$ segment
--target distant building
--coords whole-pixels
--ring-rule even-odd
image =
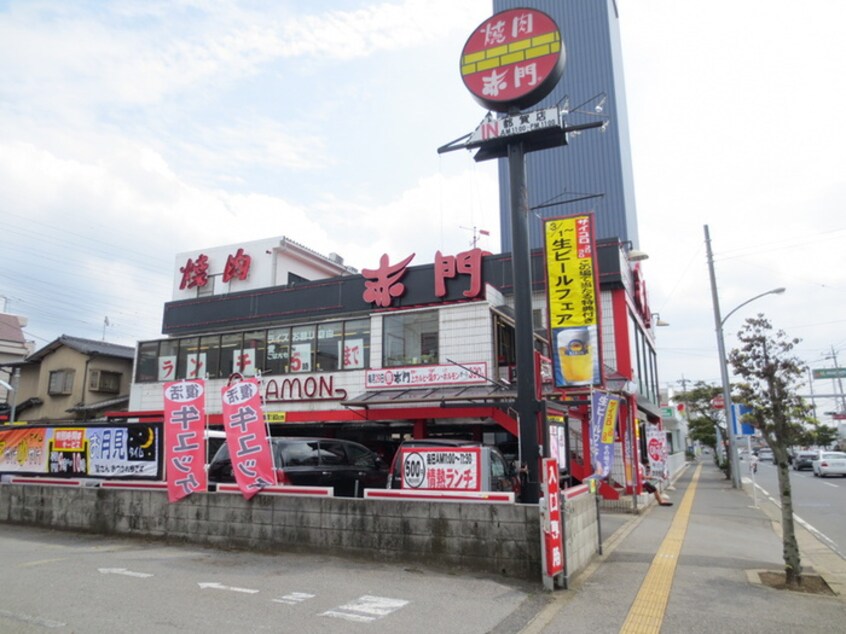
[[[21,361],[6,363],[4,369],[20,371],[16,397],[16,421],[39,422],[59,422],[73,420],[98,420],[107,411],[125,411],[128,404],[135,348],[63,335]]]
[[[531,248],[542,247],[542,218],[595,211],[597,240],[618,238],[638,248],[639,240],[623,73],[617,2],[613,0],[493,0],[494,12],[523,7],[538,9],[552,16],[561,31],[566,53],[566,65],[562,79],[549,95],[529,111],[569,103],[568,124],[602,121],[609,122],[606,130],[591,129],[571,137],[569,145],[526,154],[528,203],[532,210],[528,227]],[[507,159],[499,159],[501,241],[503,252],[511,252],[510,191]]]
[[[0,384],[0,421],[7,418],[15,398],[14,392],[6,388],[4,384],[14,387],[13,367],[4,365],[22,360],[32,351],[32,343],[26,340],[22,329],[26,326],[27,320],[23,317],[6,313],[0,313],[0,381],[4,382]]]

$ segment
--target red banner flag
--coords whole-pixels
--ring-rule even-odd
[[[265,487],[274,485],[276,481],[273,463],[260,396],[260,387],[257,379],[251,378],[222,388],[222,411],[227,444],[231,458],[233,471],[239,488],[245,498],[249,499]]]
[[[169,502],[175,502],[195,491],[207,491],[207,474],[205,468],[205,441],[204,437],[205,417],[205,393],[203,380],[185,380],[176,382],[169,382],[164,384],[164,409],[166,474]]]

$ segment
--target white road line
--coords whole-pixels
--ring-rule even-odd
[[[795,521],[801,525],[807,530],[824,543],[842,558],[846,559],[846,555],[841,552],[835,542],[828,537],[809,523],[803,519],[794,512],[793,516]],[[781,509],[781,503],[767,492],[762,486],[756,484],[757,488],[761,490],[764,495],[778,508]]]
[[[124,568],[99,568],[98,571],[103,574],[119,574],[125,576],[135,577],[140,578],[146,578],[154,576],[154,574],[131,571]]]
[[[293,592],[283,596],[283,597],[276,599],[272,599],[273,602],[281,603],[289,605],[296,605],[310,599],[315,598],[316,595],[307,593]]]
[[[217,582],[199,582],[198,584],[201,589],[216,589],[251,594],[259,593],[259,589],[252,589],[246,588],[225,586]]]
[[[370,622],[382,618],[407,605],[409,601],[369,595],[363,595],[356,600],[329,611],[322,613],[321,616],[327,616],[357,622]]]
[[[64,627],[66,623],[40,617],[23,614],[18,614],[5,610],[0,609],[0,617],[16,621],[35,625],[47,628],[57,628]]]

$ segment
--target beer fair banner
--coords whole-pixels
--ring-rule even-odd
[[[175,502],[197,491],[206,491],[208,482],[205,467],[205,382],[201,379],[165,383],[164,388],[164,409],[166,473],[168,496],[169,502]]]
[[[553,372],[555,385],[561,388],[596,385],[602,383],[599,335],[600,313],[592,213],[544,220],[544,231],[550,339],[553,355]]]
[[[591,395],[591,437],[590,441],[592,463],[594,467],[593,477],[600,479],[606,478],[610,473],[613,465],[614,455],[614,437],[620,402],[620,398],[601,390],[594,390]]]
[[[29,426],[0,431],[0,473],[20,475],[47,475],[57,477],[83,477],[133,479],[159,479],[162,473],[161,454],[161,424],[133,423],[117,425]]]
[[[257,378],[249,378],[222,388],[222,412],[226,438],[236,482],[244,497],[250,499],[264,488],[276,484],[274,468],[260,395],[260,386]]]

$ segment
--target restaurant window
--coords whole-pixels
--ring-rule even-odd
[[[158,377],[157,368],[159,341],[141,342],[138,349],[136,377],[136,382],[156,382]]]
[[[343,322],[331,322],[329,323],[319,324],[317,328],[317,348],[316,371],[330,371],[340,369],[340,363],[342,351],[343,339]]]
[[[195,337],[180,340],[179,344],[178,359],[178,377],[190,379],[199,378],[197,374],[198,369],[197,366],[199,361],[198,352],[199,338]]]
[[[199,378],[207,377],[212,378],[216,378],[220,376],[220,335],[202,336],[200,342],[198,360]]]
[[[434,364],[438,362],[438,311],[433,311],[421,312],[387,316],[383,317],[383,367],[391,367],[425,364]]]
[[[344,323],[344,336],[342,358],[342,365],[343,369],[361,369],[369,367],[370,339],[370,318],[351,320]]]
[[[177,368],[179,339],[168,339],[160,342],[159,349],[157,375],[158,373],[158,381],[163,382],[176,380],[177,376]]]
[[[292,336],[290,366],[290,372],[294,373],[303,372],[312,372],[314,365],[314,346],[316,325],[308,325],[306,326],[297,326],[292,328]]]
[[[244,333],[243,347],[239,356],[239,372],[244,376],[251,377],[256,375],[257,371],[264,371],[265,364],[266,340],[266,334],[264,330],[252,331]]]
[[[242,333],[233,333],[221,335],[220,353],[220,378],[227,378],[236,372],[240,372],[240,356],[242,352],[242,348],[243,338]]]
[[[290,348],[290,328],[278,328],[267,331],[267,357],[265,365],[265,373],[270,374],[283,374],[289,372]]]

